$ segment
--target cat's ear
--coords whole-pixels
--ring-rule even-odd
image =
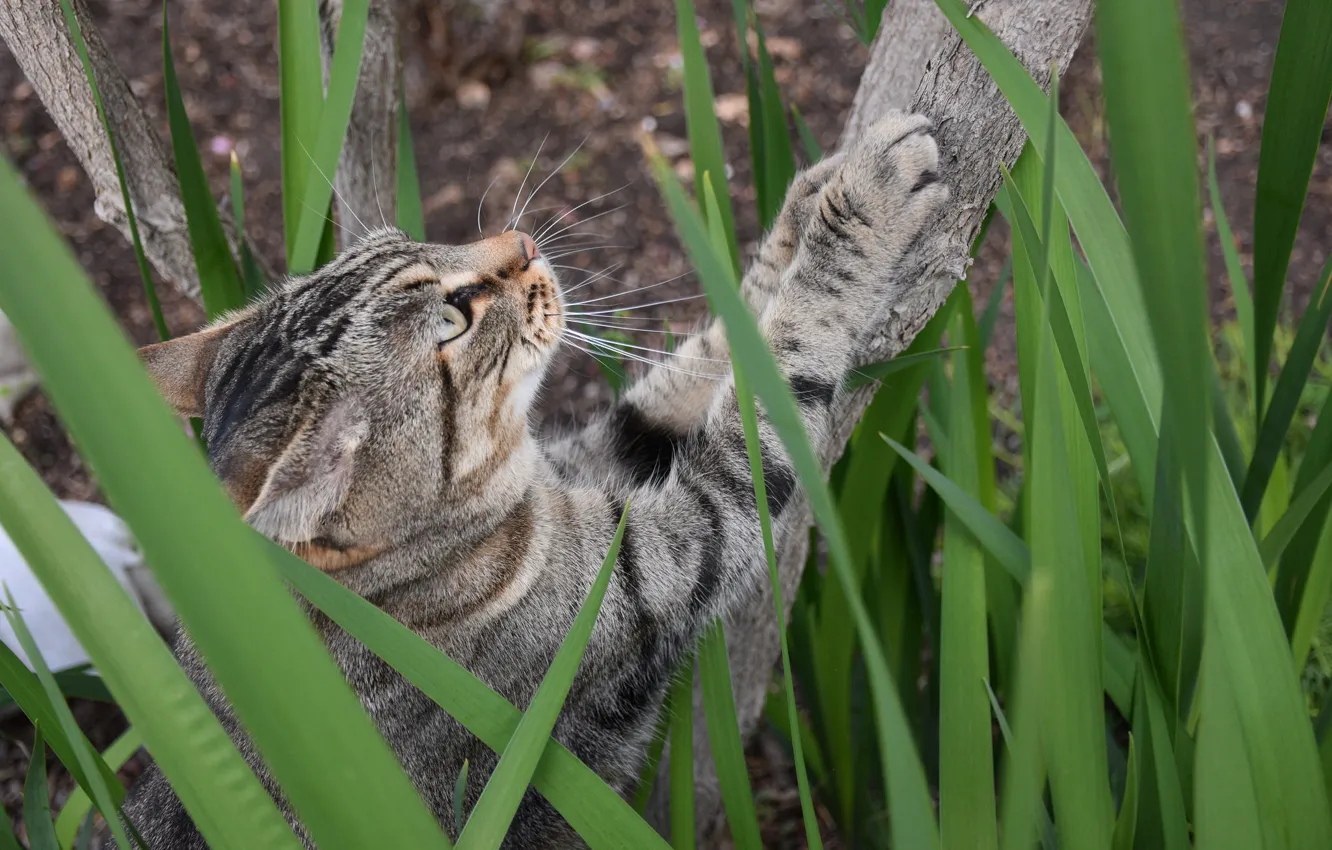
[[[240,324],[238,320],[210,326],[197,332],[140,348],[138,352],[141,360],[163,396],[179,415],[197,417],[203,414],[205,389],[208,375],[223,342]]]
[[[257,497],[246,512],[245,520],[266,536],[281,542],[304,542],[319,536],[320,525],[342,502],[351,486],[355,462],[355,452],[368,430],[361,405],[353,397],[345,396],[337,401],[319,417],[304,424],[271,467]]]

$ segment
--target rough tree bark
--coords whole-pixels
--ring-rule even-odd
[[[903,351],[943,303],[957,280],[966,278],[971,246],[1001,182],[1000,164],[1013,165],[1027,137],[1000,91],[931,0],[896,0],[886,12],[839,144],[843,147],[890,108],[908,109],[932,118],[941,155],[941,179],[951,189],[951,200],[914,258],[920,271],[917,286],[883,311],[881,335],[863,355],[862,364],[884,360]],[[976,12],[1045,87],[1052,62],[1065,69],[1081,40],[1091,16],[1091,0],[1006,0],[986,4]],[[728,647],[737,712],[743,732],[750,733],[761,715],[780,649],[771,592],[765,580],[748,605],[727,618]],[[705,846],[715,845],[723,831],[724,814],[702,713],[701,691],[696,687],[694,745],[697,824]],[[788,617],[806,561],[810,515],[807,503],[794,520],[775,530],[783,599]],[[838,411],[835,435],[821,448],[826,469],[840,457],[854,428],[873,396],[873,386],[852,394]],[[664,800],[654,796],[655,822],[664,823]]]
[[[864,355],[865,362],[882,360],[903,350],[948,296],[954,281],[966,276],[970,245],[1000,184],[999,163],[1013,164],[1027,137],[995,85],[930,0],[897,0],[887,10],[842,137],[843,145],[890,108],[908,108],[933,118],[942,156],[942,178],[952,190],[952,201],[916,254],[919,284],[884,309],[881,336]],[[56,1],[0,2],[0,32],[95,184],[98,215],[128,233],[110,153]],[[74,0],[127,168],[149,258],[163,276],[197,298],[198,291],[177,184],[162,143],[92,25],[82,0]],[[378,221],[380,206],[389,214],[395,198],[396,123],[398,63],[392,0],[373,0],[353,125],[340,165],[336,184],[347,206],[367,222]],[[1005,0],[984,5],[977,13],[1044,84],[1052,62],[1066,68],[1091,18],[1090,0]],[[751,730],[760,715],[779,648],[771,597],[765,581],[746,608],[729,617],[727,627],[737,709],[744,730]],[[700,706],[696,693],[695,763],[700,831],[707,840],[716,838],[724,818]],[[790,610],[805,561],[809,515],[807,505],[802,515],[777,530],[783,599]],[[836,461],[873,393],[868,387],[852,395],[838,412],[839,429],[822,449],[825,465]],[[327,25],[341,8],[337,0],[320,3]],[[342,224],[355,227],[355,218],[343,209]]]

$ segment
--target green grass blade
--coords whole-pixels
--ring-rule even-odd
[[[671,847],[675,850],[694,850],[696,838],[695,815],[695,796],[692,734],[693,730],[693,700],[694,660],[692,655],[677,674],[668,695],[667,708],[670,714],[670,742],[671,746],[669,771]]]
[[[458,840],[458,847],[479,850],[499,848],[543,754],[578,670],[593,630],[623,538],[631,507],[627,503],[602,565],[582,605],[521,721],[504,750]]]
[[[762,30],[755,21],[754,28],[758,38],[758,49],[756,70],[761,98],[761,113],[757,116],[751,115],[751,124],[757,120],[762,128],[763,148],[763,171],[755,174],[755,180],[763,180],[766,208],[760,210],[760,224],[765,230],[772,225],[780,212],[787,188],[796,174],[785,110]]]
[[[1003,739],[1005,749],[1011,752],[1014,736],[1004,711],[990,683],[986,680],[985,685],[988,698]],[[1047,809],[1042,802],[1040,809],[1041,831],[1041,842],[1043,850],[1056,850],[1057,844],[1053,821]]]
[[[52,674],[14,601],[9,589],[5,587],[5,616],[32,665],[52,705],[65,738],[72,743],[75,757],[88,784],[85,788],[108,823],[112,834],[120,841],[120,846],[131,847],[118,816],[117,800],[100,768],[100,759],[82,733]],[[30,848],[59,848],[51,815],[45,773],[46,752],[41,727],[35,726],[36,739],[29,771],[29,783],[25,789],[25,802],[29,793],[37,793],[37,811],[31,818],[25,806],[25,822],[28,827]],[[34,771],[41,774],[36,779],[39,784],[34,787]],[[112,779],[111,783],[119,788],[119,780]]]
[[[0,643],[0,679],[15,703],[34,725],[40,723],[47,731],[48,744],[81,787],[90,783],[80,767],[73,745],[64,735],[54,707],[37,677],[7,645]],[[123,800],[123,789],[117,792],[113,786],[117,805]],[[114,782],[114,774],[108,769],[103,769],[103,776]],[[6,454],[5,447],[0,447],[0,455]],[[7,465],[0,461],[0,470]],[[0,510],[0,520],[6,515]]]
[[[960,519],[950,512],[945,515],[943,541],[943,574],[940,647],[939,792],[940,832],[944,847],[998,848],[992,756],[990,711],[982,684],[989,676],[989,650],[987,636],[985,556]],[[950,421],[956,423],[945,454],[945,468],[953,482],[980,500],[980,459],[990,459],[988,442],[979,446],[973,422],[977,415],[988,424],[986,411],[973,411],[971,364],[964,352],[952,356],[953,375],[949,399]],[[955,314],[950,338],[962,337],[960,312]],[[970,299],[963,301],[969,317]]]
[[[1315,556],[1327,517],[1332,509],[1332,496],[1326,496],[1314,508],[1286,547],[1278,569],[1274,589],[1277,605],[1292,636],[1292,647],[1300,664],[1305,660],[1315,628],[1322,618],[1328,581],[1332,579],[1332,560],[1316,560]],[[1295,482],[1295,501],[1299,501],[1319,470],[1332,466],[1332,392],[1324,400]]]
[[[1301,320],[1296,336],[1268,404],[1241,494],[1241,501],[1249,519],[1256,517],[1279,454],[1284,445],[1289,427],[1298,407],[1313,364],[1322,347],[1332,313],[1332,259],[1328,260],[1321,279]]]
[[[1312,644],[1314,634],[1322,622],[1329,597],[1332,593],[1332,518],[1327,518],[1326,508],[1329,500],[1324,502],[1324,521],[1320,529],[1316,524],[1308,527],[1313,533],[1313,539],[1309,545],[1309,560],[1313,565],[1308,574],[1307,584],[1300,600],[1300,605],[1291,637],[1292,652],[1297,671],[1302,673]]]
[[[323,848],[362,847],[385,843],[429,848],[443,836],[325,649],[307,617],[283,585],[270,560],[249,533],[193,443],[180,428],[75,261],[7,167],[0,169],[0,206],[14,222],[0,237],[0,261],[12,273],[0,281],[0,308],[11,319],[54,404],[117,512],[128,522],[158,580],[286,794]],[[91,615],[85,610],[61,609],[70,623]],[[40,289],[25,284],[33,279],[47,281]]]
[[[1265,382],[1286,274],[1332,94],[1332,6],[1323,0],[1287,0],[1266,105],[1259,159],[1254,216],[1254,309],[1256,398],[1259,405],[1265,405]],[[1255,421],[1263,421],[1262,409],[1257,407]]]
[[[646,811],[658,774],[667,736],[669,732],[669,714],[664,710],[659,713],[658,721],[640,776],[639,783],[632,800],[633,810],[641,815]]]
[[[1018,583],[1026,583],[1031,567],[1030,554],[1025,544],[1006,525],[977,502],[961,488],[913,452],[891,438],[881,434],[881,438],[907,462],[941,498],[953,514],[963,521],[970,532],[981,544]]]
[[[1107,496],[1107,501],[1117,522],[1117,512],[1113,497],[1113,487],[1093,399],[1088,369],[1080,347],[1074,325],[1060,288],[1056,286],[1045,288],[1045,317],[1052,331],[1064,375],[1071,389],[1071,393],[1087,444],[1095,461],[1097,473]],[[1028,258],[1050,250],[1036,234],[1034,225],[1026,204],[1011,175],[1005,171],[1004,175],[1008,208],[1014,221],[1014,236],[1022,242],[1020,248]],[[1048,274],[1050,262],[1032,263],[1035,269],[1045,268]]]
[[[720,130],[714,107],[714,93],[706,57],[701,42],[693,0],[676,0],[677,29],[683,63],[685,112],[690,151],[695,171],[695,191],[699,198],[704,197],[704,179],[709,174],[718,190],[716,198],[726,238],[732,269],[739,271],[740,257],[729,193],[726,189],[725,160]]]
[[[503,751],[522,718],[522,712],[443,653],[372,604],[298,558],[254,533],[255,542],[266,546],[284,579],[321,612],[386,662],[495,752]],[[595,850],[626,847],[663,849],[666,845],[617,793],[557,741],[547,746],[532,778],[532,784]]]
[[[46,767],[46,750],[42,729],[40,725],[34,727],[34,743],[23,791],[23,816],[30,850],[59,850],[52,822]]]
[[[978,322],[980,347],[984,350],[988,349],[994,328],[997,322],[1000,307],[1002,303],[1005,290],[1010,282],[1013,271],[1013,260],[1011,254],[1005,260],[997,281],[992,290],[981,318]]]
[[[288,265],[292,269],[298,231],[303,217],[308,211],[304,206],[307,184],[318,176],[313,173],[310,151],[315,150],[324,106],[324,92],[320,50],[321,34],[317,0],[285,0],[278,4],[278,19],[283,218]],[[323,215],[330,209],[327,203],[312,215]]]
[[[1189,846],[1185,803],[1170,736],[1174,723],[1166,714],[1165,701],[1157,680],[1145,664],[1139,663],[1136,669],[1137,678],[1131,714],[1134,742],[1140,758],[1140,787],[1135,837],[1138,846],[1162,848],[1166,850],[1188,850]]]
[[[271,800],[156,633],[94,551],[8,441],[0,439],[0,516],[8,533],[117,697],[117,702],[144,737],[145,742],[210,845],[217,848],[295,848],[298,844]],[[31,672],[5,647],[0,647],[0,676],[29,717],[49,728],[54,750],[83,787],[92,787],[73,746],[63,734],[56,710]],[[111,771],[99,766],[118,803],[124,794]]]
[[[954,346],[913,353],[904,353],[890,360],[878,362],[857,368],[847,379],[847,386],[854,389],[874,381],[881,381],[893,375],[948,353],[964,350],[965,346]]]
[[[1032,583],[1048,575],[1052,604],[1044,611],[1049,621],[1040,629],[1053,639],[1042,645],[1045,694],[1057,688],[1061,696],[1043,705],[1041,737],[1047,742],[1051,794],[1062,840],[1071,847],[1108,849],[1111,828],[1109,804],[1099,641],[1100,611],[1092,608],[1079,521],[1072,471],[1076,449],[1067,443],[1063,417],[1075,415],[1065,411],[1059,391],[1056,347],[1051,331],[1042,328],[1036,376],[1035,410],[1028,411],[1032,461],[1028,472],[1029,506],[1042,520],[1031,524]]]
[[[1238,250],[1221,195],[1216,169],[1214,141],[1209,138],[1208,147],[1208,185],[1214,219],[1236,313],[1243,337],[1245,366],[1247,376],[1246,387],[1251,409],[1256,411],[1255,394],[1256,390],[1255,375],[1256,362],[1253,297],[1239,257]]]
[[[791,114],[808,163],[814,163],[820,160],[824,153],[822,148],[804,119],[797,105],[793,103],[791,107]]]
[[[749,781],[735,708],[723,624],[718,620],[709,628],[699,646],[698,663],[709,739],[732,840],[737,849],[761,850],[762,844],[752,790]]]
[[[129,191],[119,150],[108,119],[78,19],[69,0],[60,0],[61,9],[90,87],[99,120],[104,130],[116,170],[136,260],[148,304],[160,339],[167,340],[170,336],[155,288],[138,229],[137,218]]]
[[[398,106],[397,166],[396,183],[396,225],[413,239],[419,242],[425,241],[424,215],[410,120],[405,95],[400,92]]]
[[[739,364],[764,407],[771,423],[785,446],[829,547],[833,569],[846,595],[864,654],[866,672],[874,702],[875,716],[896,846],[928,848],[937,847],[938,839],[928,787],[883,650],[856,586],[849,545],[824,478],[822,466],[805,433],[798,406],[763,339],[757,323],[742,300],[727,270],[726,260],[715,252],[697,210],[689,203],[669,167],[660,156],[650,156],[651,167],[682,240],[708,296],[714,315],[720,316],[726,324],[734,361]]]
[[[1291,504],[1285,513],[1259,545],[1259,551],[1264,565],[1269,568],[1276,564],[1277,560],[1298,531],[1317,506],[1321,504],[1332,486],[1332,465],[1327,465],[1309,484]]]
[[[72,848],[81,832],[81,828],[92,810],[92,800],[81,784],[68,796],[55,822],[56,836],[62,848]],[[135,727],[130,727],[111,744],[102,754],[101,759],[112,771],[118,770],[134,755],[143,744],[142,736]],[[123,796],[123,790],[118,782],[112,782],[109,789],[113,795],[113,802],[118,806]]]
[[[325,218],[315,211],[328,209],[334,192],[333,181],[350,119],[358,81],[368,16],[369,0],[344,0],[329,77],[328,91],[321,110],[315,144],[307,151],[316,174],[307,177],[301,202],[303,206],[289,263],[290,270],[295,273],[304,273],[315,269],[328,223]]]
[[[236,153],[232,151],[230,163],[230,187],[233,215],[240,246],[245,297],[249,299],[261,294],[266,288],[266,283],[255,259],[245,234],[244,196],[241,166]]]
[[[736,723],[722,626],[718,621],[716,641],[722,642],[721,650],[702,648],[700,656],[703,693],[716,765],[734,841],[740,846],[759,846],[759,832]],[[754,487],[755,499],[774,602],[780,642],[794,761],[806,835],[811,850],[821,849],[817,817],[812,800],[805,763],[786,636],[785,613],[763,468],[756,407],[740,367],[733,364],[734,382]],[[723,254],[729,249],[723,219],[709,175],[703,176],[704,203],[712,246],[717,253]],[[717,747],[725,743],[730,760],[726,765],[717,754]],[[720,728],[713,730],[712,722],[720,723]]]
[[[0,850],[23,850],[14,832],[14,829],[6,813],[0,807]]]
[[[1030,850],[1035,838],[1039,811],[1045,806],[1042,799],[1046,776],[1046,765],[1042,743],[1042,721],[1043,685],[1047,675],[1045,645],[1054,638],[1044,632],[1051,619],[1049,610],[1054,603],[1051,577],[1047,570],[1033,576],[1024,593],[1022,632],[1020,637],[1014,699],[1011,709],[1014,725],[1009,753],[1004,766],[1002,806],[1002,850]]]
[[[462,767],[456,780],[452,801],[454,819],[454,823],[460,825],[464,823],[466,818],[465,804],[469,770],[469,761],[465,757]]]
[[[1206,333],[1207,291],[1203,263],[1192,100],[1178,8],[1150,0],[1097,3],[1098,44],[1102,45],[1107,117],[1115,139],[1113,157],[1140,285],[1161,366],[1165,392],[1176,405],[1173,429],[1162,431],[1161,440],[1170,441],[1179,474],[1187,485],[1194,522],[1205,545],[1207,444],[1196,436],[1210,432],[1210,387],[1196,376],[1197,367],[1212,356]]]
[[[164,3],[162,13],[162,41],[164,85],[171,140],[191,247],[205,309],[210,320],[242,306],[245,300],[244,287],[235,265],[199,155],[181,94],[171,51],[167,7]]]

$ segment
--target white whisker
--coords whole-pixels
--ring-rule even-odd
[[[729,374],[729,370],[717,373],[709,372],[705,373],[692,371],[675,366],[670,363],[651,359],[628,351],[611,351],[617,356],[624,359],[643,363],[650,366],[694,377],[709,379],[720,379]],[[591,345],[597,346],[604,351],[608,350],[608,343],[596,337],[579,337]]]
[[[333,183],[322,170],[319,165],[302,142],[297,138],[298,142],[315,169],[328,185],[333,194],[344,208],[346,208],[361,227],[363,231],[370,231],[360,219],[356,212],[342,197]],[[350,234],[352,232],[344,227],[344,231]]]
[[[621,204],[588,217],[588,218],[570,224],[552,234],[547,237],[543,235],[543,238],[553,238],[573,228],[604,216],[618,211],[628,206],[627,202],[626,204]]]
[[[513,227],[517,227],[526,211],[528,205],[550,179],[560,172],[585,144],[591,134],[589,133],[562,162],[543,179],[528,197],[514,222]]]
[[[701,362],[730,363],[728,359],[711,358],[680,354],[675,352],[668,352],[663,350],[605,338],[587,334],[583,334],[577,331],[566,329],[566,332],[582,338],[597,339],[606,344],[629,349],[651,353],[683,360],[688,360]]]
[[[570,317],[569,321],[576,325],[618,330],[633,333],[644,333],[670,335],[682,341],[692,335],[679,331],[667,329],[642,328],[611,323],[582,320]]]
[[[552,221],[545,223],[533,237],[537,242],[539,246],[541,243],[550,228],[557,224],[569,215],[575,212],[585,206],[607,197],[628,187],[632,183],[627,183],[622,186],[596,196],[573,207],[563,213]],[[585,222],[576,222],[576,224]]]
[[[478,204],[477,213],[477,222],[478,234],[484,237],[484,232],[482,226],[482,213],[484,202],[490,190],[498,179],[499,175],[495,175],[487,186]]]
[[[582,312],[581,315],[591,316],[612,314],[616,313],[681,302],[705,297],[703,293],[686,296],[676,298],[612,309]],[[565,307],[570,307],[581,306],[581,304],[570,304]]]
[[[540,144],[536,153],[530,162],[529,167],[517,192],[514,197],[510,217],[506,224],[504,231],[510,230],[509,226],[513,219],[514,212],[517,208],[518,201],[522,194],[523,190],[530,175],[537,162],[544,147],[544,143],[549,137],[549,130]]]
[[[586,305],[629,295],[671,283],[687,276],[693,272],[686,272],[679,275],[652,284],[583,301],[569,304],[570,307]]]

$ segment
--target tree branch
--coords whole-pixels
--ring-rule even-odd
[[[126,181],[138,221],[145,256],[160,275],[198,303],[201,298],[179,187],[167,150],[146,113],[108,51],[83,0],[72,0],[125,172]],[[96,215],[129,238],[129,227],[112,154],[92,94],[57,0],[25,0],[0,3],[0,34],[93,184]],[[228,209],[220,210],[228,240],[235,246],[235,226]]]
[[[951,200],[915,256],[919,284],[884,309],[881,334],[863,357],[861,364],[884,360],[903,351],[948,297],[956,280],[965,279],[972,244],[1001,182],[1000,162],[1012,166],[1026,142],[1026,135],[1000,91],[931,0],[896,0],[887,10],[840,142],[843,147],[890,108],[908,108],[932,118],[941,155],[941,178],[951,190]],[[1051,62],[1067,68],[1092,15],[1090,0],[1005,0],[987,4],[977,13],[1040,82],[1047,84]],[[727,618],[726,628],[737,713],[743,732],[752,732],[762,712],[780,648],[770,588],[765,577],[749,604]],[[724,817],[703,714],[701,691],[696,687],[694,745],[697,818],[701,836],[711,844],[721,836]],[[788,618],[806,561],[811,517],[807,503],[775,532],[783,600]],[[853,429],[874,396],[873,385],[852,393],[838,411],[834,433],[820,449],[827,469],[841,456]],[[664,824],[665,798],[657,793],[652,809],[657,823]]]

